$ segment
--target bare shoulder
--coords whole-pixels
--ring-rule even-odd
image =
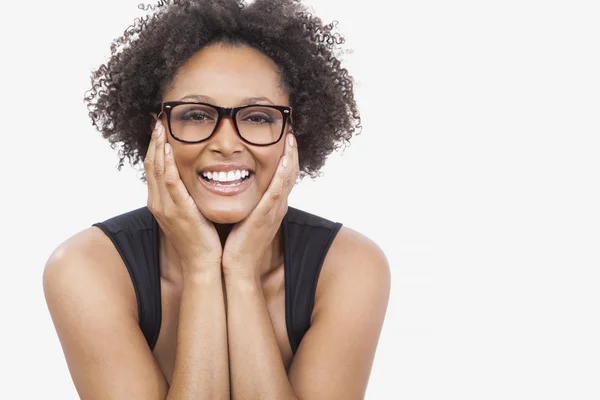
[[[349,296],[355,296],[361,292],[366,293],[368,289],[375,290],[383,294],[387,302],[391,281],[391,275],[388,261],[382,249],[373,241],[366,236],[350,228],[342,226],[335,238],[326,256],[318,282],[315,303],[315,308],[325,293],[331,293],[332,286],[336,286]]]
[[[289,378],[296,393],[300,398],[321,399],[341,398],[348,399],[364,398],[366,388],[388,305],[391,277],[388,261],[382,249],[370,239],[356,231],[343,226],[336,236],[326,256],[318,280],[310,327],[302,340],[290,367]]]
[[[73,381],[80,397],[87,399],[125,398],[132,399],[153,399],[164,398],[168,389],[167,383],[146,341],[137,321],[137,302],[133,285],[126,268],[111,240],[99,228],[91,227],[74,235],[58,246],[48,259],[43,272],[43,287],[47,305],[62,348]]]
[[[64,292],[65,285],[83,294],[89,289],[86,285],[105,285],[112,293],[120,295],[113,301],[120,302],[120,306],[126,306],[130,313],[138,320],[137,303],[131,279],[119,254],[111,240],[100,228],[90,227],[75,234],[67,239],[56,248],[48,258],[43,274],[44,292],[56,289],[59,293]]]
[[[377,244],[366,236],[346,226],[342,226],[339,232],[336,236],[327,255],[326,262],[333,264],[339,264],[339,262],[354,259],[358,261],[367,262],[372,268],[374,263],[384,270],[387,270],[387,260],[383,251]]]

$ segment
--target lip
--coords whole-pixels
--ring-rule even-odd
[[[250,172],[254,172],[249,166],[244,164],[235,163],[233,164],[216,164],[207,166],[199,170],[199,174],[206,172],[226,172],[238,170],[246,170]]]
[[[252,173],[247,180],[236,186],[220,185],[216,185],[206,181],[199,173],[197,176],[198,178],[204,186],[206,188],[211,192],[223,196],[231,196],[236,195],[243,192],[247,189],[254,179],[255,175],[256,174]]]

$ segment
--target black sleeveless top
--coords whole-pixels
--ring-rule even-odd
[[[318,278],[323,262],[332,242],[342,225],[289,206],[282,223],[284,254],[285,316],[288,335],[292,351],[295,354],[301,340],[310,326],[310,322]],[[161,302],[160,275],[158,251],[158,223],[147,207],[143,207],[92,225],[101,229],[112,241],[123,260],[132,280],[138,304],[139,325],[151,350],[155,347],[161,324]]]

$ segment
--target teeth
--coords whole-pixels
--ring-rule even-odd
[[[225,171],[217,172],[204,172],[202,175],[210,180],[213,180],[219,182],[229,182],[238,180],[249,176],[249,171],[245,170],[237,170],[233,171],[223,172]]]

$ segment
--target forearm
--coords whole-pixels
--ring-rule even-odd
[[[231,391],[233,399],[295,399],[296,397],[287,376],[269,314],[259,280],[250,279],[226,275],[225,280],[227,303],[227,326],[229,346],[229,358],[231,374]]]
[[[220,265],[216,265],[212,268],[204,271],[186,275],[184,279],[179,318],[176,355],[173,376],[167,399],[171,400],[192,399],[229,399],[229,368],[226,319],[222,276]]]

